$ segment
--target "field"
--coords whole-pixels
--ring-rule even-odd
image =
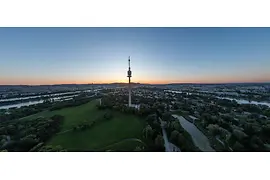
[[[61,128],[61,132],[66,132],[61,134],[56,135],[46,144],[55,145],[60,145],[70,151],[105,151],[109,150],[114,151],[129,151],[134,150],[136,146],[143,144],[137,140],[134,140],[134,138],[141,139],[142,130],[144,127],[144,121],[138,117],[133,115],[123,114],[119,112],[112,112],[113,118],[107,121],[102,122],[87,130],[77,132],[67,131],[71,129],[77,124],[84,121],[90,122],[94,120],[99,117],[103,116],[107,110],[98,110],[96,107],[97,102],[98,101],[95,100],[83,105],[49,112],[51,111],[42,112],[22,119],[31,119],[36,118],[41,116],[45,117],[49,117],[55,114],[66,116],[64,122]]]

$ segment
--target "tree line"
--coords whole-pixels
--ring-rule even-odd
[[[38,151],[42,151],[47,148],[44,145],[52,136],[60,131],[60,127],[64,120],[64,117],[60,115],[55,115],[49,118],[40,117],[35,119],[27,120],[16,120],[10,121],[0,122],[0,150],[4,150],[10,152],[17,152]],[[59,147],[55,148],[59,150]]]

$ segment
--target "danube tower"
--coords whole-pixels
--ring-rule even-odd
[[[130,66],[130,56],[128,61],[129,63],[129,68],[127,74],[129,75],[127,76],[129,79],[129,83],[128,87],[129,93],[129,100],[128,104],[129,102],[129,107],[131,107],[131,80],[132,74]]]

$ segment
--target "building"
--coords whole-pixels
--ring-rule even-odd
[[[130,56],[128,62],[129,63],[129,67],[127,73],[127,77],[129,78],[128,91],[129,91],[128,95],[129,99],[128,102],[128,106],[132,108],[139,109],[140,107],[140,105],[132,104],[131,93],[131,81],[132,73],[130,65]]]
[[[127,76],[129,79],[129,83],[128,87],[129,93],[129,99],[128,104],[130,108],[132,104],[131,103],[131,82],[132,72],[130,66],[130,56],[128,61],[129,63],[129,68],[127,72],[128,76]]]

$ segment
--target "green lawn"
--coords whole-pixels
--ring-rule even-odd
[[[108,146],[106,146],[100,149],[97,149],[97,151],[134,151],[134,150],[137,146],[141,147],[145,147],[145,144],[143,143],[137,142],[139,141],[135,141],[132,139],[128,139],[121,141],[117,143],[112,144]]]
[[[103,114],[96,109],[96,104],[99,103],[95,100],[92,101],[86,104],[80,106],[65,108],[60,110],[52,111],[46,111],[39,113],[23,118],[21,119],[32,119],[37,118],[41,116],[46,117],[50,117],[56,114],[65,116],[65,120],[62,127],[62,131],[68,130],[72,128],[75,125],[81,122],[86,121],[91,121],[98,117],[100,115],[102,115]]]
[[[48,144],[55,145],[60,145],[68,149],[75,149],[73,148],[84,150],[98,150],[109,145],[128,138],[141,138],[142,130],[144,126],[142,121],[135,116],[119,114],[120,113],[114,113],[114,118],[110,120],[101,123],[88,130],[84,131],[76,132],[66,132],[68,133],[58,135],[51,140]]]
[[[141,139],[142,130],[144,127],[144,120],[140,119],[140,118],[133,115],[124,114],[119,112],[113,112],[113,118],[107,121],[102,122],[97,124],[90,129],[83,131],[76,132],[70,131],[63,134],[56,135],[46,144],[55,145],[60,145],[65,148],[69,150],[100,151],[112,150],[115,151],[130,151],[134,149],[134,148],[141,143],[131,141],[125,142],[111,146],[110,145],[129,138],[136,138]],[[57,114],[65,116],[65,119],[61,129],[61,131],[65,131],[71,129],[75,125],[83,121],[88,121],[90,122],[101,116],[103,116],[106,110],[99,110],[95,107],[98,102],[95,100],[83,105],[49,112],[51,111],[42,112],[22,119],[32,119],[40,116],[49,117],[55,114]],[[109,146],[108,149],[105,147]]]

